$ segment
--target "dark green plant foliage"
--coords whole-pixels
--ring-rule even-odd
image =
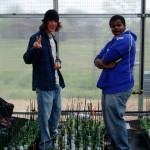
[[[142,118],[140,121],[140,127],[142,134],[147,134],[148,132],[149,129],[150,131],[150,118]]]
[[[53,150],[63,149],[67,150],[71,149],[72,144],[72,140],[74,137],[74,144],[76,149],[78,149],[81,147],[85,148],[83,149],[88,149],[90,146],[92,150],[97,149],[97,147],[99,147],[103,148],[104,146],[104,133],[105,127],[103,123],[102,125],[100,118],[95,116],[89,115],[88,117],[84,116],[80,117],[78,113],[77,115],[69,115],[65,121],[61,121],[58,128],[58,133],[53,142],[54,146],[52,149]],[[15,147],[16,149],[20,146],[24,146],[26,145],[28,146],[28,150],[36,150],[38,149],[39,135],[38,121],[31,118],[29,119],[18,118],[14,118],[13,122],[12,123],[12,127],[8,129],[4,133],[5,141],[0,141],[1,149],[6,146],[6,147],[10,148]],[[66,135],[67,137],[67,142],[66,144],[65,137]],[[57,148],[56,145],[56,140],[58,143]],[[2,136],[1,133],[0,136]]]

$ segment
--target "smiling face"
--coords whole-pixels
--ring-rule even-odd
[[[125,31],[126,27],[121,20],[117,19],[119,20],[114,20],[110,22],[110,27],[112,32],[115,36],[119,36],[121,34]]]
[[[54,33],[58,25],[58,22],[54,20],[50,20],[48,21],[47,22],[47,27],[46,31],[48,34],[48,35],[52,33],[53,31]]]

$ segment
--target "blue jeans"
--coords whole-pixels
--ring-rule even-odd
[[[113,94],[102,94],[102,110],[104,121],[106,128],[107,131],[111,139],[113,144],[114,150],[131,150],[131,149],[128,143],[128,135],[126,127],[126,123],[123,117],[125,113],[126,109],[126,105],[127,101],[129,98],[132,92],[132,90],[129,90],[129,91]]]
[[[39,145],[39,148],[42,150],[47,150],[51,148],[52,146],[53,138],[56,133],[57,135],[57,129],[59,121],[61,114],[61,87],[58,85],[56,85],[55,90],[51,91],[41,91],[40,89],[36,89],[37,98],[38,108],[38,116],[39,128],[41,137]]]

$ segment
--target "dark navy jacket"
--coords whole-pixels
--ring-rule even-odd
[[[54,60],[52,54],[51,46],[50,45],[49,38],[46,32],[39,31],[30,37],[30,38],[27,50],[23,56],[23,58],[26,64],[32,64],[33,68],[32,79],[32,89],[35,90],[38,88],[41,90],[49,91],[50,90],[54,90],[55,88],[55,75]],[[41,49],[37,49],[33,48],[33,44],[36,40],[36,37],[41,35],[42,37],[41,43],[42,47]],[[60,71],[58,69],[59,81],[60,85],[63,89],[65,86],[65,84],[62,76]],[[55,39],[54,39],[56,46],[56,52],[57,50],[57,43]]]
[[[122,92],[124,92],[133,88],[134,84],[134,79],[133,70],[135,58],[136,50],[136,45],[135,41],[137,40],[137,36],[130,30],[126,30],[125,32],[118,36],[113,38],[111,41],[106,44],[106,45],[100,52],[96,57],[95,59],[100,59],[103,57],[105,61],[105,62],[110,63],[119,60],[116,65],[115,68],[111,69],[103,69],[102,73],[101,74],[97,83],[97,87],[101,89],[102,89],[103,93],[106,94],[112,94]]]

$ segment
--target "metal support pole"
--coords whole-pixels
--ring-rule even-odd
[[[54,33],[55,37],[56,41],[57,39],[58,52],[58,57],[59,55],[59,32],[56,32]],[[58,5],[58,0],[53,0],[53,7],[59,14]]]
[[[146,17],[145,12],[146,2],[145,0],[141,0],[141,26],[140,28],[141,32],[141,36],[140,51],[141,49],[140,54],[140,66],[139,70],[140,68],[139,75],[139,87],[140,89],[138,90],[143,90],[143,84],[144,68],[144,52],[145,36],[145,19]],[[140,96],[139,94],[138,101],[138,110],[141,111],[143,110],[143,94],[141,94]]]

